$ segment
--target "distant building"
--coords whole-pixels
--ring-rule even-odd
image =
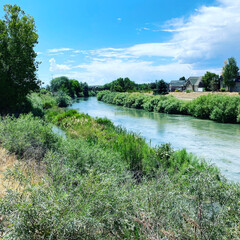
[[[183,91],[185,90],[186,80],[172,80],[169,84],[169,91],[173,92],[177,90],[179,91]]]
[[[202,77],[189,77],[186,82],[186,90],[190,90],[196,92],[203,92],[204,90],[204,85],[202,81]]]
[[[238,76],[234,79],[235,83],[235,86],[233,88],[229,89],[228,88],[228,87],[224,85],[222,75],[220,78],[220,88],[225,88],[231,92],[240,92],[240,73],[238,73]]]

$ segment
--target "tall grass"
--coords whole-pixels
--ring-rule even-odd
[[[31,181],[31,172],[27,175],[17,168],[8,171],[7,177],[14,179],[19,182],[22,188],[16,191],[10,190],[0,201],[1,218],[0,223],[0,232],[2,239],[238,239],[240,235],[239,222],[239,199],[240,195],[239,186],[226,181],[216,168],[204,162],[199,162],[195,157],[184,150],[174,152],[170,145],[164,145],[154,148],[149,147],[141,137],[114,126],[105,119],[94,119],[84,114],[79,114],[73,110],[63,113],[48,111],[48,119],[57,124],[67,132],[67,137],[63,138],[54,134],[49,123],[29,115],[18,118],[5,118],[0,121],[0,144],[20,157],[29,156],[24,154],[30,147],[33,152],[38,151],[39,145],[44,150],[44,154],[37,155],[32,154],[31,159],[37,156],[39,161],[43,162],[46,166],[44,173],[38,181]]]

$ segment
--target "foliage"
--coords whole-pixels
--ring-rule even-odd
[[[154,111],[163,113],[176,114],[188,114],[198,118],[209,119],[219,122],[228,123],[238,123],[238,107],[240,103],[240,97],[231,96],[223,95],[214,95],[210,94],[203,96],[201,96],[191,101],[180,100],[172,96],[154,96],[141,94],[119,93],[107,91],[99,92],[97,96],[98,100],[106,102],[106,103],[115,104],[131,108],[143,109],[150,112]]]
[[[17,167],[7,172],[6,177],[10,180],[18,181],[21,188],[14,190],[8,190],[7,194],[0,200],[0,208],[2,225],[1,231],[3,239],[157,239],[238,239],[240,235],[239,222],[239,185],[228,183],[221,175],[217,169],[199,160],[184,150],[174,151],[169,144],[164,145],[154,148],[149,147],[142,138],[112,125],[106,120],[94,119],[84,114],[80,114],[73,110],[62,113],[50,114],[50,108],[47,113],[69,134],[66,138],[62,138],[52,133],[50,124],[29,115],[15,119],[5,118],[0,121],[0,141],[7,149],[20,155],[26,157],[25,151],[30,147],[34,153],[38,152],[40,145],[44,150],[44,154],[31,155],[32,162],[35,156],[46,168],[41,172],[42,176],[38,181],[34,180],[34,176],[31,172],[25,173]],[[85,137],[87,133],[96,136],[94,142]],[[128,171],[137,167],[138,171]]]
[[[37,78],[36,73],[39,64],[35,60],[37,55],[34,48],[38,42],[38,37],[36,30],[34,19],[26,14],[16,5],[5,5],[4,8],[6,14],[4,19],[0,21],[0,80],[1,78],[0,87],[0,112],[21,112],[23,103],[27,102],[26,97],[30,92],[39,88],[40,82]]]
[[[223,67],[223,82],[229,89],[230,91],[235,85],[235,79],[238,75],[239,67],[238,69],[237,63],[235,59],[235,58],[232,57],[228,59],[228,63]]]
[[[102,86],[98,86],[95,90],[100,91],[108,90],[118,92],[138,92],[136,91],[150,92],[156,89],[156,82],[148,83],[144,83],[138,84],[128,78],[118,78],[118,79],[106,84]]]
[[[58,91],[56,94],[56,99],[58,107],[66,107],[71,103],[71,99],[66,93],[62,91]]]
[[[54,147],[54,145],[57,141],[56,136],[52,133],[51,126],[42,120],[35,118],[30,114],[28,115],[22,115],[18,118],[13,120],[9,117],[6,117],[0,121],[0,139],[1,145],[7,149],[12,153],[16,153],[19,157],[23,157],[26,159],[35,159],[39,160],[43,158],[48,148]]]
[[[226,92],[226,89],[225,88],[221,88],[220,91],[222,92]]]
[[[31,107],[31,108],[28,110],[32,112],[34,116],[44,117],[44,110],[57,106],[57,101],[55,97],[50,93],[52,92],[44,92],[44,94],[42,89],[41,92],[42,93],[32,93],[28,95],[28,99],[30,103]]]
[[[83,95],[85,96],[84,93],[86,94],[86,89],[84,90],[86,83],[83,84],[78,82],[77,80],[68,79],[67,77],[63,76],[61,77],[56,78],[52,80],[51,79],[50,85],[49,87],[52,92],[55,93],[59,91],[63,92],[71,97],[71,98],[80,97]]]
[[[161,81],[156,81],[156,89],[154,90],[154,94],[159,94],[163,95],[168,93],[168,87],[167,83],[163,80],[159,80]]]
[[[213,73],[207,71],[203,77],[202,76],[202,81],[205,87],[205,90],[208,91],[213,91],[219,89],[219,76],[217,74]]]

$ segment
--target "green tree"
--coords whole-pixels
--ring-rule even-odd
[[[83,92],[84,97],[88,97],[89,95],[89,91],[88,84],[85,82],[82,84]]]
[[[0,112],[13,112],[20,111],[27,98],[26,99],[27,94],[39,88],[41,82],[37,79],[36,72],[38,68],[38,62],[36,62],[36,57],[37,55],[34,48],[38,42],[38,37],[36,30],[34,19],[32,17],[25,15],[24,11],[16,5],[5,5],[4,7],[5,15],[3,19],[0,19]]]
[[[154,92],[154,94],[167,94],[168,90],[168,86],[166,82],[162,79],[163,80],[157,81],[156,79],[156,88]]]
[[[205,87],[205,90],[208,91],[214,91],[218,89],[215,89],[219,87],[217,87],[219,80],[218,81],[219,77],[217,74],[213,73],[207,71],[203,77],[202,76],[202,81]]]
[[[178,79],[181,81],[182,80],[186,80],[184,76]]]
[[[239,69],[237,65],[236,59],[232,57],[228,59],[228,64],[227,62],[223,68],[223,81],[224,85],[225,85],[229,88],[230,92],[231,90],[235,85],[235,78],[237,77]]]
[[[63,92],[72,98],[78,97],[82,96],[83,89],[83,85],[78,82],[77,80],[71,79],[69,80],[66,76],[63,76],[56,78],[52,80],[50,84],[50,88],[53,93],[55,93],[59,91],[61,91]]]

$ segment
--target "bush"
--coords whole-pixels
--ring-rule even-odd
[[[7,149],[12,153],[16,153],[19,157],[23,157],[26,159],[34,159],[41,160],[46,153],[48,149],[54,148],[57,141],[57,137],[52,131],[51,125],[38,118],[35,118],[30,114],[26,115],[21,115],[18,119],[7,117],[3,118],[0,123],[0,142],[3,147]]]
[[[225,88],[221,88],[220,90],[221,92],[225,92],[227,90]]]
[[[66,107],[71,104],[71,97],[68,96],[65,92],[61,91],[59,91],[58,93],[57,91],[56,98],[56,99],[58,107]]]

